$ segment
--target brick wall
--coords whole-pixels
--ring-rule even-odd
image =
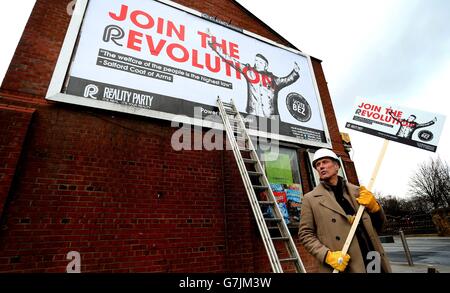
[[[2,193],[1,202],[8,202],[2,213],[0,235],[0,272],[65,272],[67,263],[66,256],[69,251],[80,251],[83,272],[268,272],[270,268],[232,153],[219,151],[174,151],[169,144],[174,129],[169,122],[59,103],[49,102],[44,99],[70,19],[66,12],[66,5],[71,1],[51,0],[38,0],[17,49],[0,91],[0,121],[2,129],[9,129],[0,136],[3,147],[13,138],[19,151],[9,151],[16,157],[7,162],[7,168],[21,157],[20,172],[14,169],[1,179]],[[221,0],[195,1],[179,1],[179,3],[214,16],[283,44],[289,45],[283,38],[269,29],[234,2]],[[330,128],[334,149],[343,152],[328,90],[319,60],[313,60],[314,70]],[[315,271],[318,263],[298,245],[307,271]],[[306,192],[310,190],[305,160],[301,159],[301,174]],[[298,158],[306,158],[303,149]],[[4,149],[0,149],[0,158],[4,157]],[[28,124],[34,111],[32,123]]]
[[[171,134],[175,130],[167,126],[168,122],[154,121],[143,123],[141,119],[125,115],[112,118],[110,113],[89,113],[84,108],[62,105],[58,107],[39,107],[27,142],[29,150],[25,158],[19,186],[12,192],[13,200],[7,212],[7,221],[0,235],[0,271],[64,271],[67,264],[66,255],[71,250],[79,251],[82,257],[82,268],[83,272],[96,271],[112,272],[127,271],[165,271],[221,272],[224,267],[225,236],[222,164],[222,153],[218,151],[209,152],[187,151],[175,152],[170,146]]]
[[[0,124],[2,127],[0,134],[0,210],[0,218],[1,218],[5,204],[7,204],[7,198],[13,182],[14,175],[16,174],[18,162],[22,153],[23,145],[34,110],[26,108],[9,106],[9,108],[0,104]]]

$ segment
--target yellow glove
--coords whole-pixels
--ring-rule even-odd
[[[381,207],[380,206],[371,192],[367,190],[364,186],[360,187],[359,197],[357,198],[356,199],[360,205],[364,205],[370,213],[374,213],[379,211]]]
[[[349,254],[343,255],[342,251],[337,251],[331,252],[333,251],[328,251],[326,257],[325,262],[335,269],[339,270],[337,271],[343,272],[348,264],[349,260],[350,260],[350,256]]]
[[[352,225],[356,216],[354,215],[347,215],[347,219],[350,224]]]

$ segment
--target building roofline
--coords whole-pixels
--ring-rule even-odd
[[[284,41],[290,47],[301,52],[303,52],[299,49],[285,38],[267,24],[251,12],[242,5],[237,1],[235,0],[231,0],[231,1],[247,14],[256,20],[268,30]]]

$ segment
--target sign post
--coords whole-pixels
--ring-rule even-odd
[[[365,208],[363,205],[360,205],[357,212],[353,222],[350,230],[343,247],[342,251],[343,255],[347,254],[349,248],[354,237],[356,230],[361,218]],[[388,146],[389,142],[386,138],[383,143],[382,149],[381,149],[375,166],[367,188],[370,191],[372,188],[376,179],[379,170]],[[335,268],[332,273],[338,273],[339,271]]]
[[[388,146],[389,140],[391,140],[426,150],[435,152],[443,126],[445,120],[445,116],[437,114],[428,113],[423,111],[410,109],[403,107],[395,107],[395,110],[390,106],[360,98],[357,101],[351,123],[347,122],[346,127],[354,130],[359,131],[376,136],[385,138],[375,166],[367,188],[368,190],[372,189]],[[360,205],[342,250],[343,255],[347,254],[357,228],[365,208],[363,205]],[[415,131],[421,128],[429,128],[419,131]],[[339,271],[335,269],[332,273],[338,273]],[[416,121],[419,117],[423,122]]]

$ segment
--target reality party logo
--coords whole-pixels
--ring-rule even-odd
[[[94,84],[90,84],[86,86],[84,92],[84,97],[87,98],[97,99],[97,97],[95,95],[99,92],[99,88],[95,85]]]

